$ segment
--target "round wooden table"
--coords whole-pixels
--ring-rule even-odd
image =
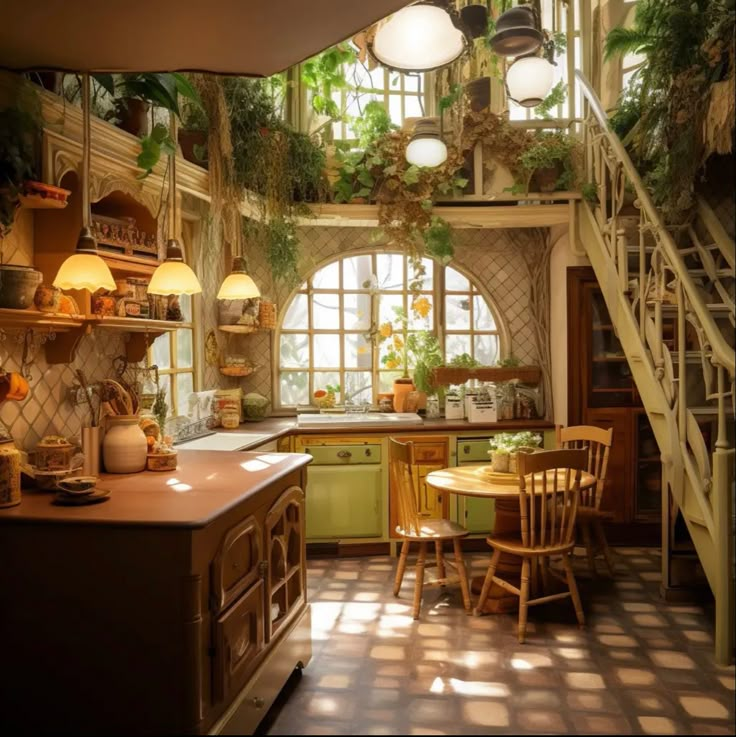
[[[426,476],[426,485],[444,492],[462,495],[496,500],[494,528],[492,534],[520,532],[519,483],[518,476],[510,474],[491,474],[489,465],[478,465],[447,468],[431,472]],[[508,613],[518,609],[518,598],[494,583],[484,608],[487,613]],[[519,578],[522,560],[516,556],[504,553],[499,560],[498,570],[505,577]],[[592,487],[596,482],[596,477],[586,472],[581,473],[580,490]],[[471,580],[471,591],[476,594],[480,593],[484,579],[482,575]],[[555,472],[548,471],[548,478]]]

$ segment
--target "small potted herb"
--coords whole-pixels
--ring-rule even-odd
[[[520,155],[518,161],[519,170],[526,176],[527,189],[543,192],[568,189],[574,184],[575,176],[573,165],[573,154],[576,147],[576,140],[571,136],[563,132],[540,132],[535,138],[535,142]]]
[[[515,433],[498,433],[489,440],[490,445],[491,467],[494,472],[503,473],[518,473],[518,452],[532,452],[539,448],[542,440],[541,436],[528,431]]]

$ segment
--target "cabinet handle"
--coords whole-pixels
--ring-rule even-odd
[[[338,451],[337,456],[339,458],[345,459],[347,458],[351,458],[353,454],[349,451],[341,450],[343,451]]]

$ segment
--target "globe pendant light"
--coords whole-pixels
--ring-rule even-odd
[[[101,289],[112,291],[116,289],[116,285],[108,266],[98,253],[96,240],[90,227],[90,213],[89,180],[91,136],[90,125],[90,88],[89,75],[85,73],[82,78],[83,135],[82,148],[82,226],[74,253],[63,262],[53,282],[53,286],[60,289],[86,289],[92,292]]]
[[[182,248],[175,236],[177,220],[176,196],[176,152],[169,154],[169,221],[168,228],[170,236],[167,242],[165,260],[155,269],[148,286],[148,294],[168,296],[174,294],[185,294],[190,295],[201,293],[202,289],[199,281],[193,270],[184,262]],[[176,141],[176,119],[172,112],[170,121],[172,139]]]
[[[386,20],[379,23],[372,39],[368,41],[368,49],[378,62],[384,66],[400,72],[424,72],[442,67],[452,62],[462,54],[466,47],[466,37],[458,25],[462,25],[454,9],[450,10],[445,2],[420,2],[401,9]]]
[[[405,155],[408,163],[423,167],[438,167],[447,159],[447,148],[442,138],[440,129],[435,119],[419,119],[415,125],[414,133],[406,149]]]
[[[507,95],[511,100],[524,107],[537,107],[546,97],[552,88],[554,79],[554,67],[547,59],[536,56],[523,56],[515,60],[507,71],[505,76]]]

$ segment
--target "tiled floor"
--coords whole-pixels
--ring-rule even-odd
[[[577,628],[570,599],[530,609],[526,644],[517,643],[517,615],[469,617],[463,612],[458,589],[426,588],[419,622],[413,622],[410,612],[413,576],[406,576],[399,600],[390,594],[395,561],[387,557],[319,560],[310,561],[308,576],[313,623],[313,659],[281,705],[277,705],[264,726],[270,734],[500,734],[504,733],[651,734],[734,734],[734,667],[722,668],[714,664],[711,619],[700,606],[668,605],[659,598],[659,550],[630,548],[619,550],[616,580],[585,578],[585,569],[575,562],[588,625],[582,631]],[[483,574],[489,556],[473,555],[473,574]]]

